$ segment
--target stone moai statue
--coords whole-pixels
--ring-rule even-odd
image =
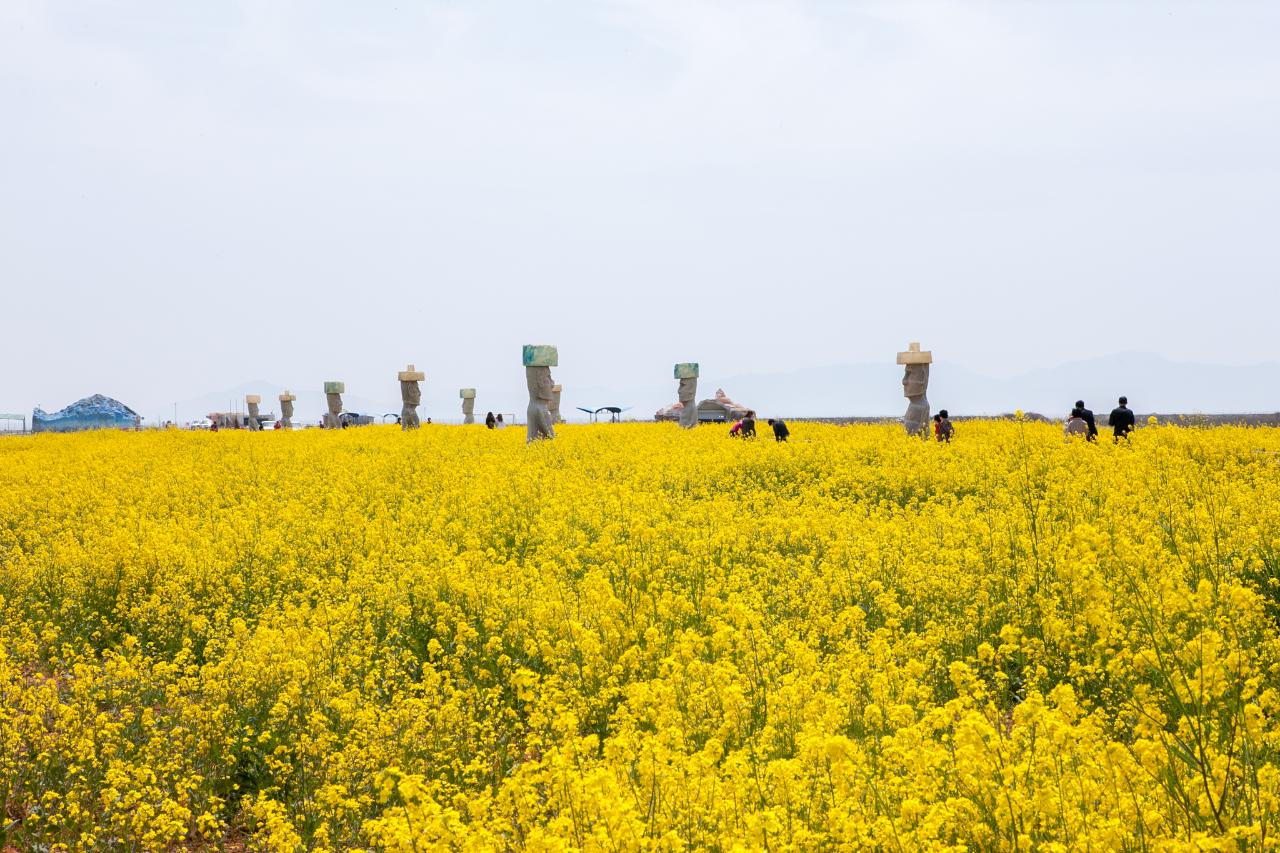
[[[425,379],[424,373],[416,370],[415,365],[409,364],[406,369],[397,373],[401,388],[402,402],[401,424],[403,430],[414,429],[420,427],[420,422],[417,409],[421,402],[421,393],[419,383]]]
[[[460,388],[459,394],[462,401],[463,421],[464,424],[474,424],[474,407],[476,395],[476,388]]]
[[[550,368],[558,365],[558,352],[556,346],[546,345],[525,345],[523,349],[523,363],[525,367],[529,399],[527,411],[527,443],[543,438],[551,439],[555,437],[550,407],[554,401],[554,383],[550,373]]]
[[[248,394],[245,398],[248,410],[248,429],[251,431],[261,431],[261,426],[259,419],[259,406],[261,402],[261,396],[256,394]]]
[[[913,435],[925,433],[930,420],[930,407],[926,395],[929,377],[929,367],[932,361],[931,351],[921,351],[919,342],[911,342],[907,351],[897,353],[897,364],[906,366],[902,382],[905,397],[910,401],[903,420],[906,431]]]
[[[281,427],[284,429],[292,429],[292,422],[294,403],[296,396],[286,389],[283,393],[279,395],[279,399],[281,410]]]
[[[325,381],[324,386],[327,404],[327,411],[323,418],[324,428],[329,429],[336,429],[341,427],[340,417],[343,407],[343,402],[341,396],[345,391],[345,384],[340,381]]]
[[[679,363],[674,366],[674,378],[679,379],[678,390],[678,399],[682,406],[679,416],[679,423],[681,427],[687,429],[695,427],[698,422],[697,404],[696,400],[697,382],[699,375],[699,363]]]
[[[555,384],[552,388],[552,400],[549,408],[553,424],[559,424],[563,423],[560,410],[561,396],[563,388],[562,384]]]

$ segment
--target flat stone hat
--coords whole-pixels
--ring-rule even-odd
[[[324,384],[324,393],[329,394],[340,394],[345,393],[345,383],[341,381],[326,381]]]
[[[418,381],[424,381],[425,377],[424,372],[416,370],[414,364],[410,363],[405,370],[399,372],[398,377],[399,381],[407,381],[411,382]]]
[[[459,388],[459,395],[461,399],[474,399],[476,396],[476,388]]]
[[[538,345],[526,344],[523,348],[523,365],[527,367],[553,367],[558,366],[558,348],[553,345]]]
[[[678,363],[674,365],[674,379],[694,379],[699,377],[699,363]]]
[[[921,351],[919,342],[910,342],[907,351],[897,353],[896,363],[900,365],[910,365],[929,364],[933,361],[931,351]]]
[[[247,404],[261,404],[261,396],[257,394],[246,394],[245,400]]]
[[[286,389],[278,398],[280,402],[292,402],[297,400],[296,396]]]

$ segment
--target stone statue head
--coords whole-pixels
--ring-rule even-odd
[[[554,384],[549,368],[541,367],[528,367],[526,371],[527,385],[531,398],[536,399],[550,403],[554,398],[553,388]]]
[[[421,392],[419,383],[412,381],[401,381],[402,400],[404,404],[412,406],[418,406],[421,402]]]
[[[909,398],[920,396],[926,393],[930,367],[926,364],[910,364],[905,367],[902,383],[904,390],[904,396]]]
[[[678,391],[678,398],[680,402],[687,405],[692,403],[696,394],[697,382],[696,378],[684,378],[679,380]]]

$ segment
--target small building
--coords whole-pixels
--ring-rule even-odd
[[[339,416],[339,422],[342,428],[357,426],[372,425],[375,421],[375,416],[356,412],[343,411]]]
[[[714,423],[719,422],[735,421],[744,416],[750,408],[730,399],[722,389],[717,389],[715,396],[700,401],[697,406],[698,421],[703,423],[710,422]],[[655,421],[676,421],[679,417],[680,408],[678,403],[667,406],[655,413]]]
[[[0,433],[8,433],[15,432],[26,433],[28,420],[26,415],[21,413],[0,413]],[[21,425],[16,431],[12,425],[16,423]]]
[[[722,422],[735,421],[742,417],[746,414],[747,409],[736,404],[727,404],[715,399],[705,399],[699,402],[697,409],[699,422]]]
[[[33,410],[31,432],[70,432],[97,429],[137,429],[141,423],[141,417],[133,410],[117,400],[98,394],[77,401],[54,413],[47,413],[38,407]]]

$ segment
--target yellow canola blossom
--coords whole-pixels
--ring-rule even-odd
[[[0,450],[0,849],[478,850],[1230,850],[1275,848],[1280,827],[1280,588],[1280,470],[1262,449],[1280,448],[1280,429],[1148,427],[1121,444],[1064,442],[1059,427],[1021,420],[964,424],[951,445],[908,439],[897,426],[794,425],[791,443],[730,441],[721,429],[647,425],[565,427],[557,441],[525,447],[522,432],[441,426],[263,433],[104,433],[7,438]]]

